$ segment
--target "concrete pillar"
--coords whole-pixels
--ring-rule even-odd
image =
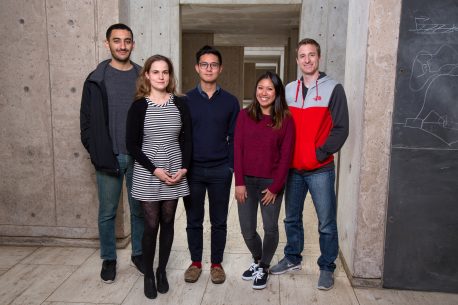
[[[180,11],[179,0],[137,0],[139,1],[120,0],[120,10],[122,13],[120,16],[120,21],[129,24],[134,32],[136,44],[136,51],[133,55],[133,60],[142,66],[147,58],[155,54],[160,54],[170,58],[174,66],[177,79],[181,80],[181,40]]]
[[[232,94],[236,96],[240,104],[243,102],[243,98],[244,80],[243,76],[244,74],[243,70],[244,68],[244,48],[240,46],[230,46],[232,47],[224,46],[217,46],[216,48],[221,52],[223,60],[223,71],[220,77],[218,82],[222,88],[228,91]]]
[[[0,243],[98,245],[97,214],[98,204],[94,171],[87,154],[80,142],[79,127],[79,112],[83,82],[89,72],[94,69],[97,63],[110,55],[103,47],[106,28],[118,20],[118,1],[87,1],[81,2],[48,0],[44,1],[2,1],[0,10],[2,26],[6,28],[0,34],[3,41],[9,41],[9,47],[3,50],[0,62],[3,71],[14,71],[14,73],[0,73],[2,87],[0,96],[1,114],[1,143],[8,143],[0,153],[5,161],[0,166],[3,177],[0,187],[1,198],[0,209]],[[124,223],[124,205],[120,205],[121,214],[118,220],[118,236],[127,243],[130,231]]]
[[[196,62],[195,55],[200,48],[205,45],[213,45],[214,41],[214,35],[211,33],[183,33],[182,36],[182,70],[181,68],[182,74],[181,82],[182,86],[182,92],[185,93],[196,86],[199,81],[199,78],[195,70],[195,66]]]
[[[296,47],[299,40],[299,29],[295,29],[290,31],[290,35],[288,39],[287,53],[285,56],[286,63],[285,64],[286,71],[284,83],[286,84],[298,78],[299,73],[296,61]]]
[[[247,100],[252,100],[253,96],[253,91],[256,84],[256,64],[254,63],[245,63],[244,66],[244,99]]]
[[[395,74],[401,3],[395,0],[379,0],[363,1],[351,0],[349,4],[348,31],[346,55],[345,84],[350,116],[350,135],[340,154],[340,176],[338,194],[338,226],[340,237],[341,257],[351,281],[355,285],[381,285],[385,232],[385,220],[388,190],[388,176],[392,114],[394,96]]]
[[[299,40],[306,38],[313,38],[321,45],[321,55],[320,70],[325,72],[343,84],[345,70],[346,38],[347,32],[348,0],[318,0],[316,1],[302,1],[301,19],[299,33]]]

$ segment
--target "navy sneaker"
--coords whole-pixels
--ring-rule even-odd
[[[243,280],[253,280],[258,268],[258,264],[257,264],[253,262],[247,270],[243,272],[242,277]]]
[[[268,278],[268,274],[267,270],[266,273],[263,268],[258,268],[254,276],[254,278],[252,288],[255,289],[263,289],[266,287]]]

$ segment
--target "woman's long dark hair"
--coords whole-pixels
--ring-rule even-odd
[[[256,96],[257,87],[260,81],[264,79],[268,79],[272,81],[275,91],[275,99],[270,111],[270,113],[272,120],[272,127],[276,129],[280,129],[285,118],[285,117],[291,115],[287,105],[285,97],[285,92],[284,87],[282,81],[279,76],[275,73],[268,71],[260,76],[257,81],[254,90],[253,100],[251,104],[247,107],[248,114],[254,121],[259,122],[262,118],[262,111],[259,103]]]

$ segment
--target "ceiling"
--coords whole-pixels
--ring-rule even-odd
[[[181,6],[181,19],[183,32],[189,32],[214,33],[214,41],[215,45],[237,45],[257,47],[286,46],[288,42],[288,37],[292,29],[298,29],[299,25],[301,4],[277,4],[247,5],[235,4],[213,5],[202,5],[186,4]]]

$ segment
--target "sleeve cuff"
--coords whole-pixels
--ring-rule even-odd
[[[319,148],[317,148],[316,151],[316,157],[319,162],[321,162],[328,158],[329,157],[328,153],[324,152]]]

